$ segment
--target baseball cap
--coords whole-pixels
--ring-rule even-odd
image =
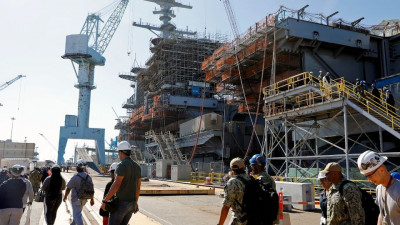
[[[332,163],[328,163],[325,168],[324,170],[320,171],[320,173],[327,174],[329,172],[341,172],[342,170],[341,166],[338,163],[334,162],[330,162]]]
[[[243,169],[245,166],[244,160],[241,158],[237,157],[237,158],[232,159],[230,163],[230,168],[233,169]]]

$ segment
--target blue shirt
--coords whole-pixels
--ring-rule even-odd
[[[87,177],[89,175],[85,173],[85,172],[80,172],[76,174],[70,179],[70,180],[67,185],[67,188],[71,189],[71,202],[74,202],[78,200],[78,189],[79,191],[81,181]],[[89,176],[88,179],[89,182],[93,182],[91,177]]]
[[[26,184],[23,180],[14,178],[10,178],[2,183],[0,186],[0,209],[13,208],[23,208],[23,197],[25,193],[26,189]]]

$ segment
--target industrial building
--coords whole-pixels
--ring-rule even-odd
[[[397,20],[385,21],[373,27],[364,27],[359,24],[363,18],[349,22],[342,19],[334,19],[338,11],[326,16],[306,12],[306,6],[296,11],[282,6],[274,13],[268,15],[230,42],[200,38],[192,32],[179,33],[174,27],[165,33],[166,22],[160,27],[134,22],[135,26],[161,31],[161,35],[151,40],[151,50],[153,54],[147,61],[145,67],[133,67],[131,72],[135,75],[121,75],[120,77],[131,81],[135,92],[123,106],[128,109],[129,119],[118,122],[115,128],[120,129],[120,140],[128,140],[142,149],[147,163],[163,159],[174,160],[175,164],[220,162],[236,156],[245,157],[261,151],[268,155],[273,173],[279,175],[286,175],[315,176],[315,172],[308,172],[311,168],[318,169],[334,158],[345,156],[347,172],[354,166],[354,159],[365,149],[386,152],[388,156],[397,156],[395,149],[398,144],[395,126],[384,127],[384,121],[380,123],[362,114],[363,107],[359,106],[359,111],[353,108],[345,115],[336,115],[341,109],[324,111],[317,115],[311,114],[306,118],[297,118],[299,114],[293,115],[293,123],[290,127],[284,110],[296,110],[296,96],[311,92],[310,81],[318,77],[319,70],[324,74],[330,72],[332,80],[340,78],[349,85],[358,78],[369,84],[376,83],[379,88],[391,88],[397,99],[399,65],[398,60],[399,26]],[[187,123],[196,123],[211,112],[223,116],[220,129],[203,130],[199,129],[189,134],[183,125]],[[315,131],[320,137],[313,133],[311,140],[300,127],[323,127],[325,122],[331,122],[330,117],[335,119],[343,131],[335,135],[326,130]],[[344,122],[339,121],[350,114],[354,113],[354,118],[371,121],[356,126],[347,120],[347,126],[356,129],[344,132]],[[268,95],[265,90],[275,90],[282,82],[291,93],[281,92]],[[389,140],[380,138],[380,144],[367,144],[372,137],[377,138],[393,134]],[[307,86],[306,90],[291,92],[290,85],[294,87]],[[160,12],[169,12],[161,1],[151,1],[161,6]],[[337,141],[317,142],[318,137],[322,139],[332,138]],[[315,157],[307,160],[301,158],[310,155]],[[271,116],[270,112],[279,113],[280,116]],[[168,15],[164,14],[160,18],[161,22]],[[335,155],[328,159],[324,154]],[[199,163],[192,168],[202,168]],[[315,89],[321,98],[321,90]],[[175,7],[183,6],[178,2]],[[313,160],[317,158],[324,158],[324,160]],[[303,72],[308,72],[306,79]],[[354,155],[349,156],[350,149]],[[343,98],[343,94],[335,97]],[[356,138],[350,135],[361,136]]]

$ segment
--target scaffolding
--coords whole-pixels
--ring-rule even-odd
[[[259,94],[261,89],[260,86],[264,87],[270,84],[271,73],[277,81],[287,78],[300,72],[300,55],[295,52],[287,52],[282,50],[276,51],[276,59],[273,61],[273,51],[279,49],[274,49],[274,32],[278,29],[275,25],[275,14],[271,14],[253,25],[243,34],[236,39],[219,47],[211,56],[206,58],[202,65],[202,69],[206,74],[205,81],[212,83],[216,85],[216,90],[219,95],[229,95],[230,97],[227,103],[238,105],[238,109],[239,113],[254,113],[257,111],[256,107]],[[276,72],[271,71],[273,64],[276,66]],[[259,79],[264,72],[263,81]]]
[[[347,81],[342,78],[334,80],[326,84],[308,73],[303,73],[280,81],[268,86],[263,89],[265,103],[264,112],[266,127],[264,154],[268,157],[269,166],[277,176],[316,177],[319,170],[332,160],[341,164],[348,179],[364,179],[359,173],[357,167],[357,158],[364,151],[371,150],[389,157],[388,164],[390,171],[395,171],[399,169],[398,157],[400,153],[396,148],[384,145],[385,136],[387,136],[386,141],[398,141],[400,137],[400,117],[395,113],[400,109],[386,104],[383,95],[379,98]]]

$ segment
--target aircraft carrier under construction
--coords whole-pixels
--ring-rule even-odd
[[[399,20],[382,21],[379,25],[367,28],[359,25],[363,18],[349,22],[335,18],[335,13],[327,16],[308,13],[306,7],[294,10],[283,7],[261,19],[243,33],[229,42],[224,35],[201,35],[188,30],[178,30],[170,20],[175,17],[171,8],[191,9],[191,7],[174,1],[151,0],[161,7],[152,13],[160,15],[161,27],[139,22],[132,25],[160,33],[150,41],[152,54],[143,67],[134,66],[129,74],[119,76],[131,82],[134,94],[128,98],[123,107],[127,110],[129,118],[119,120],[115,127],[120,130],[119,141],[126,140],[137,147],[139,154],[135,154],[136,159],[149,167],[147,176],[171,178],[171,165],[184,170],[227,172],[229,160],[235,157],[248,157],[261,152],[267,156],[270,173],[278,176],[315,177],[318,170],[331,161],[342,163],[348,177],[357,180],[356,160],[360,153],[368,149],[379,152],[388,157],[391,172],[398,169],[400,125],[399,109],[388,106],[385,102],[383,92],[380,100],[369,95],[370,85],[374,82],[379,89],[388,88],[397,100],[400,75],[400,47]],[[366,82],[366,93],[361,95],[355,91],[354,84],[356,77]],[[323,83],[318,71],[330,72],[332,80],[330,84]],[[164,170],[154,175],[155,162],[160,162]]]

